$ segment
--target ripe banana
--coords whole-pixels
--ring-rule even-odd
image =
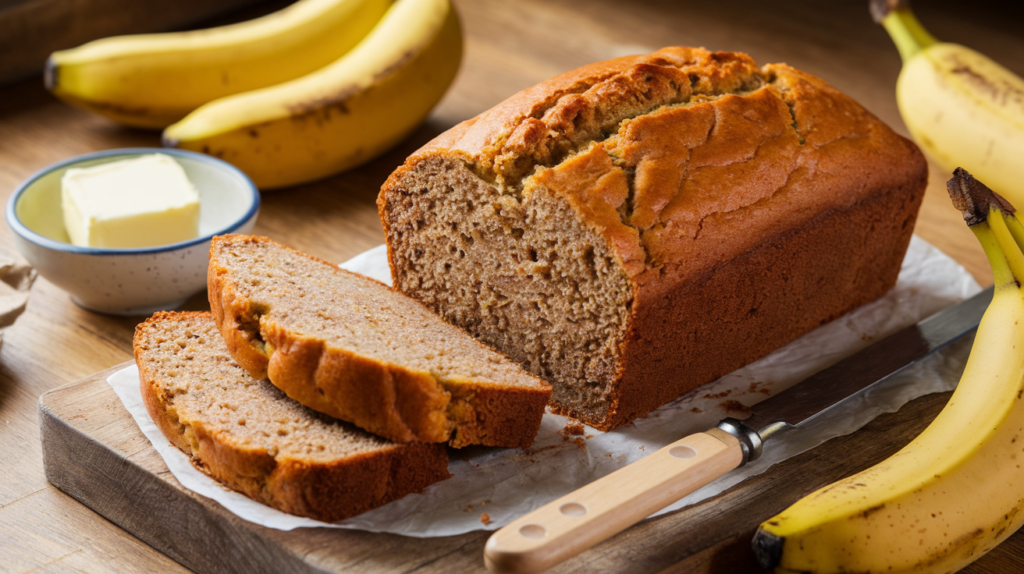
[[[953,572],[967,565],[1016,531],[1024,522],[1024,388],[1024,255],[1024,227],[1014,215],[1011,205],[959,168],[949,183],[951,197],[982,244],[995,276],[995,295],[980,324],[966,368],[956,390],[938,417],[911,443],[880,464],[810,494],[761,525],[754,538],[754,549],[763,565],[780,573],[899,572]]]
[[[174,33],[123,36],[97,40],[74,49],[55,52],[49,58],[45,79],[47,87],[56,95],[69,103],[131,126],[161,129],[179,120],[201,105],[222,97],[277,84],[306,75],[335,61],[359,43],[374,27],[391,4],[391,0],[300,0],[278,12],[246,22],[204,30]]]
[[[453,81],[461,59],[462,41],[458,18],[448,0],[398,0],[366,39],[347,54],[325,68],[298,79],[275,86],[225,98],[206,104],[164,131],[164,145],[197,151],[220,157],[242,169],[261,189],[282,187],[319,179],[364,163],[396,144],[424,119]]]
[[[887,30],[899,50],[904,65],[897,81],[897,102],[902,117],[911,134],[924,151],[947,171],[961,165],[1015,205],[1024,205],[1024,188],[1019,185],[1024,178],[1024,80],[984,55],[961,45],[939,42],[924,29],[910,10],[909,0],[871,0],[872,14]]]

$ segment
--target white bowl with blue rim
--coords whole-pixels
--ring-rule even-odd
[[[252,181],[234,166],[210,156],[177,149],[129,148],[110,150],[74,157],[42,169],[17,188],[7,204],[6,219],[15,236],[16,247],[41,276],[68,292],[75,303],[89,310],[116,315],[139,315],[179,307],[190,297],[205,288],[210,242],[213,236],[231,233],[248,233],[254,226],[260,206],[260,195]],[[61,201],[61,179],[66,169],[92,166],[154,153],[169,154],[182,166],[200,196],[199,238],[162,246],[133,249],[94,248],[72,245],[65,229]]]

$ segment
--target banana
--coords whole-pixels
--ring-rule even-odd
[[[1024,255],[1024,227],[1014,215],[1011,205],[959,168],[948,186],[953,199],[984,248],[995,277],[995,295],[980,324],[966,368],[954,394],[936,419],[911,443],[880,464],[810,494],[760,526],[752,543],[762,565],[779,573],[914,572],[953,572],[967,565],[1016,531],[1024,522],[1024,388]]]
[[[964,46],[939,42],[924,29],[910,10],[909,0],[871,0],[872,13],[888,32],[899,50],[904,64],[896,85],[897,102],[902,117],[910,133],[927,154],[947,171],[961,165],[1016,205],[1024,205],[1024,189],[1019,184],[1024,178],[1024,89],[1024,80],[984,55]]]
[[[98,40],[73,49],[53,53],[48,60],[45,77],[46,85],[55,95],[69,103],[131,126],[162,129],[179,120],[203,104],[225,96],[274,85],[306,75],[333,62],[353,48],[372,30],[391,4],[391,0],[301,0],[273,14],[242,23],[199,31],[123,36]]]
[[[224,98],[204,105],[164,131],[164,145],[211,154],[238,166],[262,189],[282,187],[319,179],[362,164],[390,148],[414,129],[424,119],[452,82],[460,64],[462,43],[458,17],[448,0],[398,0],[375,28],[356,48],[329,66],[298,79],[272,87]]]

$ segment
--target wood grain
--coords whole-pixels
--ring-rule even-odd
[[[458,79],[425,126],[395,149],[360,169],[310,185],[266,194],[256,232],[332,261],[342,261],[383,241],[374,203],[378,187],[408,153],[443,130],[490,107],[516,91],[555,74],[595,60],[671,45],[700,45],[714,49],[748,51],[760,62],[784,61],[822,77],[853,96],[883,120],[906,135],[895,104],[894,88],[901,62],[887,35],[868,18],[865,0],[810,2],[803,0],[639,0],[629,3],[612,0],[457,0],[466,36],[466,53]],[[174,562],[49,485],[43,471],[37,401],[42,393],[131,359],[131,332],[140,318],[113,318],[83,311],[44,278],[34,287],[26,313],[6,332],[0,354],[0,560],[0,572],[56,571],[117,572],[184,570]],[[38,169],[69,156],[117,147],[160,145],[155,133],[122,128],[56,101],[33,79],[0,89],[0,198],[6,200],[17,185]],[[731,538],[710,543],[700,531],[691,537],[667,518],[643,523],[565,564],[563,570],[659,572],[686,558],[683,570],[744,572],[743,551],[750,534],[737,528]],[[920,19],[936,36],[976,48],[1024,75],[1024,39],[1020,32],[1022,4],[980,0],[966,4],[952,0],[931,0],[915,4]],[[450,572],[481,567],[480,537],[399,542],[367,533],[351,533],[344,540],[352,549],[344,561],[319,557],[321,568],[360,568],[365,564],[392,571]],[[944,194],[945,174],[934,168],[916,232],[961,262],[985,285],[992,281],[981,251]],[[906,441],[938,411],[939,399],[926,397],[856,433],[858,448],[834,456],[848,456],[851,462],[826,477],[869,464]],[[1019,572],[1024,559],[1024,535],[1019,533],[967,570],[973,572]],[[755,502],[779,509],[794,499],[757,481],[741,494],[723,496],[720,508],[743,508]],[[801,458],[791,472],[814,475],[817,461]],[[309,547],[335,543],[308,533],[290,536],[309,539]],[[206,309],[205,293],[198,294],[185,306],[190,309]],[[10,231],[0,234],[0,248],[13,248]],[[18,8],[30,0],[5,0],[0,9]],[[0,51],[0,61],[20,52],[16,46]],[[697,518],[714,517],[716,507],[706,507]],[[811,488],[817,475],[800,484]],[[840,440],[835,449],[852,447]],[[827,463],[830,451],[818,454]]]

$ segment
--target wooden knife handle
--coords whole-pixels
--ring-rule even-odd
[[[726,432],[716,428],[688,436],[659,450],[653,454],[614,472],[528,514],[495,532],[486,543],[484,557],[488,569],[498,572],[532,573],[542,571],[599,543],[718,478],[741,464],[743,453],[739,440]]]

